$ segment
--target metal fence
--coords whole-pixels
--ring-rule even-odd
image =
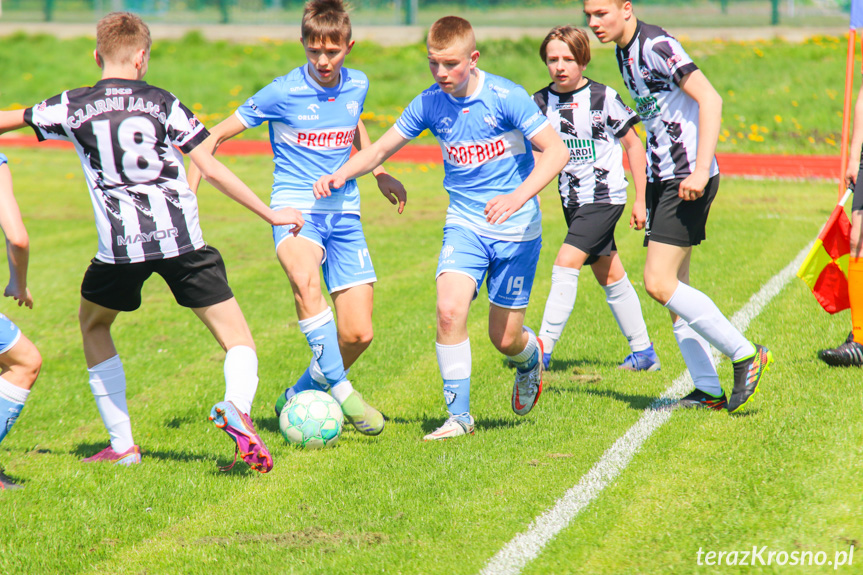
[[[0,0],[3,22],[93,22],[106,13],[117,10],[127,10],[141,14],[150,22],[185,24],[297,24],[302,13],[304,0]],[[847,23],[850,0],[634,0],[638,13],[647,19],[655,15],[667,26],[726,27],[746,27],[778,24],[803,27],[838,26]],[[350,0],[352,20],[355,24],[370,25],[416,24],[426,26],[442,15],[460,14],[480,26],[548,26],[560,23],[562,13],[570,22],[581,13],[581,0]]]

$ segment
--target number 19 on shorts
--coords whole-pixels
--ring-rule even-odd
[[[510,276],[507,281],[507,285],[506,290],[507,295],[521,295],[523,287],[524,281],[524,276]]]

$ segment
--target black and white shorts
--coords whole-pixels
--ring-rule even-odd
[[[562,207],[569,229],[564,243],[572,246],[589,255],[584,264],[589,265],[594,263],[602,256],[608,256],[617,250],[614,238],[615,227],[625,208],[625,204],[599,204],[594,203],[573,207]]]
[[[85,274],[81,289],[81,295],[86,300],[109,309],[128,312],[138,309],[141,304],[141,291],[144,283],[154,272],[162,276],[181,306],[192,308],[204,308],[230,299],[234,296],[228,284],[224,262],[218,250],[210,246],[206,247],[171,258],[127,264],[110,264],[93,259]]]
[[[709,179],[702,196],[695,200],[685,201],[678,196],[681,179],[647,182],[646,195],[647,219],[644,247],[651,241],[684,247],[695,246],[706,238],[706,225],[711,205],[718,191],[720,175],[718,174]]]

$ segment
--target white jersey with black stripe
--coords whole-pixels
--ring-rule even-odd
[[[207,130],[173,94],[138,80],[105,79],[93,86],[66,91],[25,110],[24,120],[34,129],[39,140],[67,140],[73,143],[80,159],[91,196],[99,240],[97,259],[107,263],[122,264],[170,258],[204,247],[199,221],[196,197],[188,185],[181,152],[188,153],[208,136]]]
[[[648,133],[647,146],[648,181],[658,181],[684,178],[694,172],[698,138],[699,107],[696,101],[686,94],[679,85],[682,79],[698,68],[679,43],[662,28],[639,21],[634,36],[624,48],[616,47],[618,65],[625,84],[636,104],[636,109]],[[719,173],[718,166],[714,157],[710,170],[711,177]]]
[[[552,89],[553,83],[533,95],[535,101],[558,133],[570,152],[570,159],[557,179],[564,207],[576,207],[587,204],[625,204],[627,199],[627,183],[622,162],[622,151],[618,140],[639,121],[637,114],[624,103],[616,91],[603,84],[587,79],[587,83],[582,87],[571,92],[559,93]]]

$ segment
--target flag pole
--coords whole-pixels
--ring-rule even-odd
[[[845,92],[844,101],[842,135],[840,154],[840,163],[839,190],[838,195],[840,199],[846,190],[845,179],[845,175],[848,165],[849,129],[851,118],[851,112],[853,95],[854,73],[854,66],[856,43],[856,30],[852,27],[849,31],[846,64]]]

